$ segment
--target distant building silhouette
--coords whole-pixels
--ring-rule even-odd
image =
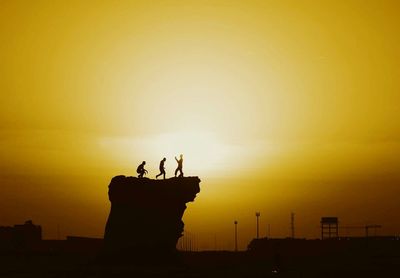
[[[67,238],[63,240],[48,239],[44,240],[42,238],[42,229],[40,225],[35,225],[30,219],[23,224],[17,224],[13,226],[0,226],[0,254],[60,254],[95,254],[101,250],[103,243],[103,238],[94,238],[71,236],[67,236]]]
[[[248,251],[255,254],[262,254],[266,257],[274,258],[278,254],[284,257],[296,257],[332,255],[333,254],[348,254],[350,252],[354,252],[357,254],[364,253],[368,249],[372,252],[383,252],[389,254],[399,254],[400,246],[400,238],[395,236],[377,236],[368,239],[364,237],[345,237],[326,239],[322,240],[318,239],[292,238],[267,238],[253,239],[248,246]]]
[[[5,226],[0,227],[0,243],[3,249],[24,249],[29,248],[33,245],[39,243],[42,239],[42,228],[38,225],[34,225],[32,221],[28,220],[23,224],[18,224],[11,227],[10,226],[4,227]]]

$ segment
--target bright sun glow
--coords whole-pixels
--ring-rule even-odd
[[[154,155],[163,155],[171,160],[176,155],[183,154],[184,158],[186,171],[193,174],[205,171],[219,170],[223,167],[222,163],[226,158],[229,153],[228,149],[221,143],[219,141],[215,134],[209,133],[202,133],[190,132],[188,133],[174,133],[162,134],[156,137],[148,143]],[[175,162],[173,162],[173,167],[175,167]],[[170,161],[167,165],[171,165]]]
[[[184,154],[184,169],[185,175],[200,175],[204,173],[208,174],[226,169],[226,167],[230,167],[229,163],[231,157],[237,152],[237,148],[222,143],[214,133],[206,132],[193,132],[184,132],[166,133],[139,139],[125,137],[121,138],[105,138],[99,143],[104,147],[108,149],[119,149],[118,156],[131,164],[138,163],[142,160],[146,160],[148,169],[152,171],[157,171],[158,167],[158,163],[163,157],[167,158],[166,164],[167,172],[171,176],[176,166],[175,157]]]

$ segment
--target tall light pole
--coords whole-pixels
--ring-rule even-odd
[[[259,222],[260,212],[256,212],[255,216],[256,214],[256,238],[259,239]]]
[[[235,252],[239,251],[238,250],[237,235],[237,227],[238,221],[236,220],[234,221],[235,229]]]
[[[295,215],[292,211],[291,216],[291,236],[294,240],[295,236]]]

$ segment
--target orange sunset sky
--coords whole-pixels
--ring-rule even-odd
[[[269,223],[272,237],[284,237],[290,235],[290,212],[296,213],[296,237],[319,237],[320,216],[338,216],[342,225],[382,224],[379,234],[400,234],[400,80],[400,4],[396,1],[206,1],[14,1],[0,0],[0,225],[12,225],[30,219],[43,227],[45,238],[56,238],[59,225],[61,238],[70,235],[102,237],[110,206],[107,194],[109,180],[116,175],[135,175],[137,164],[146,159],[150,178],[156,176],[159,161],[165,156],[168,177],[172,175],[176,165],[173,157],[183,152],[185,174],[200,176],[202,190],[194,203],[189,204],[184,217],[185,229],[195,235],[199,249],[214,248],[216,238],[217,248],[233,248],[233,220],[239,220],[239,247],[243,250],[255,235],[255,211],[261,211],[260,232],[264,237]],[[363,235],[363,230],[352,230],[348,235]]]

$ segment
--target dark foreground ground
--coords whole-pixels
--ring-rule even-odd
[[[337,256],[324,256],[300,258],[267,258],[246,252],[197,252],[189,253],[180,253],[180,259],[175,263],[139,264],[131,263],[111,264],[104,262],[99,262],[93,254],[80,255],[72,254],[33,255],[29,256],[15,255],[6,255],[0,256],[0,277],[122,277],[400,277],[400,257],[386,256],[371,256],[367,254],[361,254],[356,257],[352,254]]]

